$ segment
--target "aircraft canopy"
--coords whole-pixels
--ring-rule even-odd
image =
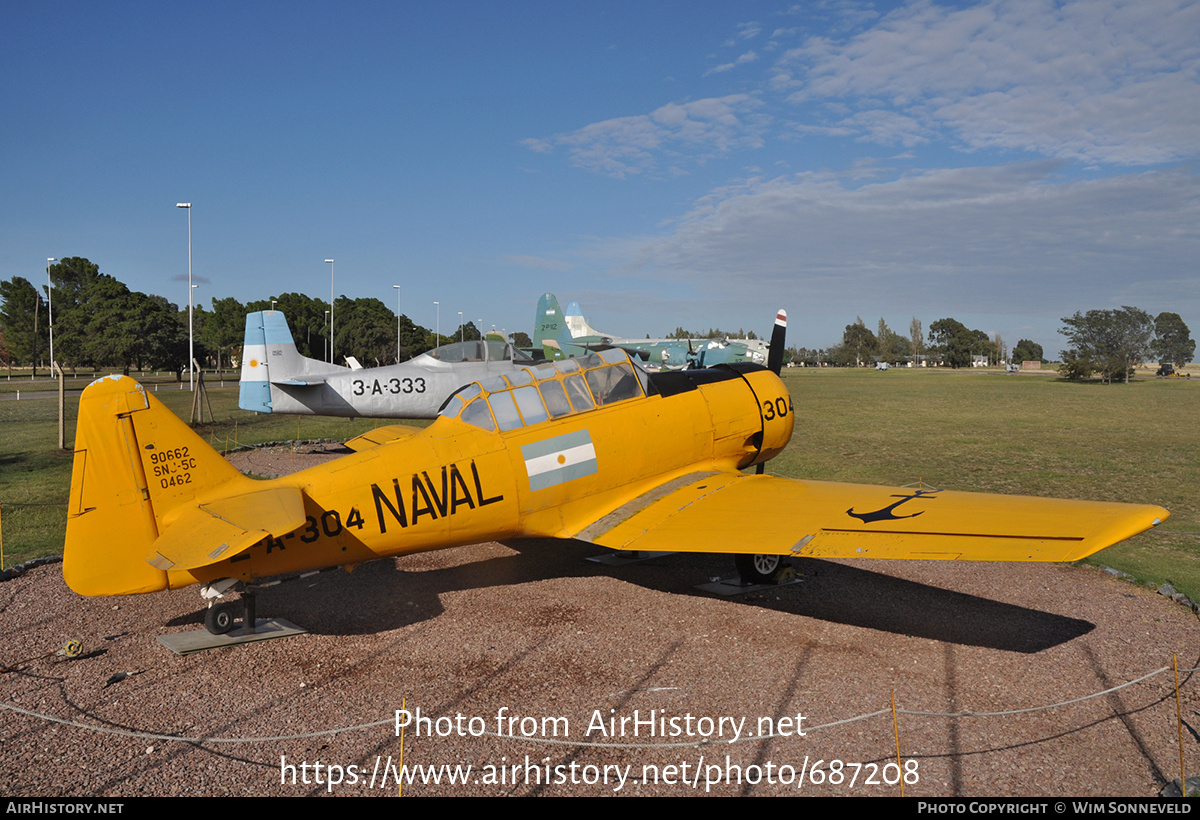
[[[648,379],[644,371],[634,365],[625,351],[615,348],[582,357],[562,360],[472,383],[464,387],[448,400],[439,415],[459,418],[465,422],[484,429],[505,431],[590,410],[596,407],[647,395]]]
[[[429,351],[427,355],[439,361],[450,363],[496,361],[513,361],[519,364],[532,364],[534,360],[526,354],[508,343],[498,340],[491,339],[466,341],[442,346]]]

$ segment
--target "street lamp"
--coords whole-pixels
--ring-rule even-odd
[[[275,307],[275,303],[276,304],[278,300],[276,298],[272,298],[270,299],[271,307],[271,311],[274,311]]]
[[[435,330],[435,347],[440,345],[440,301],[435,301],[434,303],[437,310]]]
[[[188,368],[190,389],[194,392],[194,373],[193,369],[194,349],[193,324],[192,283],[192,247],[191,224],[191,213],[192,203],[177,203],[177,208],[187,209],[188,215],[188,264],[189,268],[188,279],[189,286],[188,291],[189,298],[188,311],[189,339]]]
[[[334,334],[333,323],[334,319],[333,315],[334,299],[334,259],[324,259],[325,263],[331,264],[331,295],[329,317],[329,363],[333,364],[334,358]]]
[[[198,284],[191,284],[189,290],[189,291],[193,291],[201,286]],[[197,382],[202,375],[202,374],[197,373]],[[191,353],[188,354],[191,356]]]
[[[50,277],[50,264],[56,262],[57,258],[47,258],[48,297],[49,323],[49,335],[51,374],[53,376],[54,361],[53,340],[53,325],[52,302],[52,281]]]
[[[329,350],[329,337],[324,338],[326,351],[325,349],[324,353],[326,358],[328,358]],[[330,315],[330,310],[324,311],[325,317],[325,321],[323,325],[323,330],[328,324],[329,317]]]
[[[396,313],[397,317],[397,355],[396,360],[398,364],[400,362],[401,332],[400,316],[401,286],[397,284],[392,286],[397,292],[397,309]]]
[[[463,321],[463,312],[459,310],[458,314],[460,318],[460,343],[465,341],[465,327]]]

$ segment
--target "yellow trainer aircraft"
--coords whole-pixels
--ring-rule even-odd
[[[484,541],[525,537],[580,539],[617,550],[658,550],[732,553],[747,580],[769,580],[784,556],[1072,562],[1156,525],[1169,516],[1161,507],[803,481],[763,475],[762,465],[785,449],[793,432],[793,404],[779,373],[785,315],[779,313],[769,369],[752,363],[648,375],[618,348],[470,383],[449,399],[435,422],[424,430],[392,425],[350,442],[355,454],[269,482],[245,478],[134,380],[113,376],[94,381],[81,397],[63,572],[71,589],[88,596],[146,593],[199,583],[210,604],[205,625],[216,634],[233,628],[237,603],[215,599],[263,578]]]

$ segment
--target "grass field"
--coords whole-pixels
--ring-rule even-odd
[[[1098,554],[1095,561],[1158,583],[1165,581],[1200,600],[1200,463],[1200,427],[1194,420],[1200,401],[1200,381],[1145,379],[1126,385],[1072,384],[1044,375],[912,370],[786,369],[783,374],[793,397],[797,421],[791,447],[770,465],[773,472],[794,477],[899,485],[921,481],[945,489],[1151,503],[1168,507],[1173,517],[1162,527]],[[71,454],[56,451],[56,398],[0,402],[0,520],[5,566],[62,550],[71,467]],[[217,422],[196,427],[216,448],[292,439],[347,438],[386,422],[289,416],[259,416],[237,409],[237,385],[208,389]],[[189,416],[191,396],[164,376],[155,395],[182,418]],[[67,439],[71,444],[78,398],[68,398]]]
[[[1194,421],[1200,402],[1200,381],[1148,379],[1121,386],[1066,382],[1050,376],[949,371],[789,369],[783,372],[796,408],[797,426],[789,449],[773,463],[777,473],[797,477],[899,485],[922,481],[944,489],[1160,504],[1173,514],[1163,527],[1099,553],[1092,562],[1111,566],[1149,581],[1168,581],[1200,601],[1200,426]]]

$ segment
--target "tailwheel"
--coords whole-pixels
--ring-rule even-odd
[[[239,604],[234,601],[212,604],[205,613],[205,627],[212,635],[225,635],[235,627],[235,617]]]
[[[782,556],[770,554],[736,554],[735,559],[735,565],[744,584],[768,584],[775,583],[781,574],[787,567]]]

